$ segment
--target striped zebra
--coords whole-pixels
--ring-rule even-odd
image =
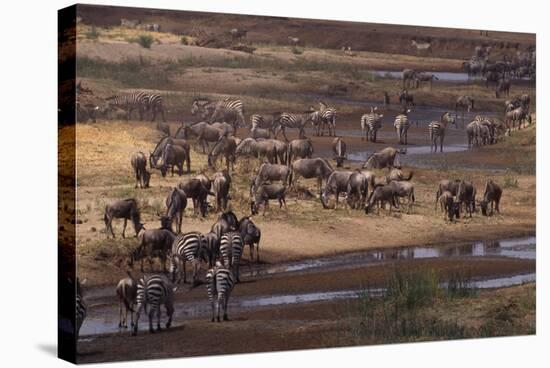
[[[234,287],[234,277],[231,271],[225,267],[218,261],[214,267],[207,272],[206,279],[206,284],[209,300],[211,304],[212,316],[211,321],[214,322],[217,314],[217,321],[220,322],[220,311],[223,307],[223,319],[224,321],[228,320],[227,311],[227,306],[230,295]]]
[[[445,112],[441,117],[440,121],[433,121],[428,124],[428,128],[430,141],[430,148],[431,152],[433,151],[437,152],[437,141],[439,138],[440,148],[440,152],[442,152],[444,138],[445,134],[445,130],[448,123],[452,124],[456,126],[456,121],[449,112]]]
[[[161,114],[163,122],[166,122],[165,115],[165,110],[162,96],[158,94],[152,93],[150,94],[146,94],[145,104],[146,110],[151,111],[152,117],[151,121],[155,121],[158,112]]]
[[[169,271],[172,277],[172,282],[177,282],[178,284],[181,280],[181,273],[178,279],[178,272],[183,272],[183,282],[186,283],[186,263],[190,262],[193,267],[193,283],[197,283],[198,270],[201,261],[210,261],[210,255],[207,246],[207,241],[204,235],[199,232],[190,232],[176,236],[172,245],[172,253],[170,257],[170,267]]]
[[[369,138],[372,142],[376,142],[377,136],[377,131],[381,128],[383,115],[375,112],[378,108],[371,108],[371,112],[363,115],[361,118],[361,125],[362,135],[361,140],[365,140],[369,141]]]
[[[153,323],[153,319],[156,312],[157,320],[157,331],[160,331],[161,305],[165,305],[168,320],[166,324],[166,328],[170,327],[174,311],[174,292],[176,289],[168,279],[164,275],[156,274],[142,276],[138,282],[137,289],[137,295],[136,299],[137,303],[135,323],[134,322],[132,336],[137,334],[139,318],[142,308],[148,314],[149,324],[149,331],[154,334]]]
[[[292,128],[293,129],[298,129],[299,133],[299,138],[301,139],[305,138],[305,126],[307,122],[312,121],[315,117],[315,112],[308,112],[301,114],[295,114],[283,112],[278,118],[277,121],[277,126],[275,130],[275,140],[280,132],[282,132],[284,138],[288,143],[288,139],[286,135],[286,129]]]
[[[77,277],[76,290],[76,330],[76,338],[78,341],[79,332],[85,318],[87,314],[87,305],[84,299],[83,294],[83,286],[85,286],[87,280],[85,279],[81,282]]]
[[[240,282],[239,273],[239,266],[241,258],[243,251],[243,240],[239,232],[229,232],[221,236],[220,242],[220,251],[222,263],[225,267],[229,268],[233,273],[237,282]]]
[[[407,145],[408,141],[408,138],[407,140],[409,125],[408,114],[411,110],[410,109],[406,109],[402,114],[396,116],[395,120],[394,121],[394,125],[400,145],[401,144]]]
[[[323,136],[324,134],[325,126],[329,126],[328,127],[329,136],[335,136],[336,122],[336,109],[328,106],[325,102],[321,101],[319,102],[320,110],[318,111],[321,124],[321,128],[320,135]]]
[[[148,95],[144,92],[139,91],[131,93],[122,95],[117,95],[111,96],[106,98],[109,108],[109,110],[113,110],[117,108],[126,111],[127,120],[130,120],[133,111],[136,110],[138,111],[140,120],[143,120],[143,115],[148,105]]]

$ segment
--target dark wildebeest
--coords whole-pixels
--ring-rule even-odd
[[[150,266],[150,271],[153,272],[153,256],[159,257],[161,260],[163,272],[167,272],[166,263],[167,257],[171,250],[173,242],[175,238],[175,234],[171,231],[162,227],[161,229],[151,229],[142,231],[139,235],[140,245],[131,254],[129,264],[133,269],[133,263],[139,260],[141,263],[141,271],[144,272],[143,263],[143,259],[147,256]]]
[[[164,178],[169,168],[171,168],[171,176],[174,176],[174,167],[178,167],[178,174],[180,177],[183,173],[183,166],[185,161],[189,162],[188,154],[185,149],[180,146],[168,143],[167,143],[163,151],[162,158],[161,157],[162,163],[160,167],[161,174]]]
[[[407,88],[414,87],[414,82],[416,75],[416,71],[412,69],[404,69],[402,73],[403,88]]]
[[[400,168],[392,168],[386,176],[386,183],[388,184],[392,181],[409,181],[411,180],[413,176],[413,172],[412,170],[410,171],[408,176],[406,177],[403,172]]]
[[[287,187],[286,184],[280,184],[276,183],[274,184],[263,184],[256,188],[252,185],[251,190],[251,211],[252,215],[258,214],[260,206],[263,204],[264,206],[263,216],[265,216],[266,211],[269,206],[269,199],[278,199],[281,209],[284,205],[286,211],[287,209],[285,197]]]
[[[336,199],[336,203],[335,208],[339,207],[338,206],[338,202],[340,193],[347,193],[349,180],[353,172],[349,171],[334,171],[328,178],[324,189],[321,195],[321,201],[323,208],[328,209],[328,198],[332,193]]]
[[[488,71],[485,76],[485,87],[488,88],[490,83],[495,83],[495,85],[498,85],[498,82],[503,76],[500,72],[496,71]]]
[[[283,183],[288,183],[289,181],[291,169],[285,165],[264,163],[260,167],[256,176],[254,180],[254,184],[256,188],[263,184],[267,182],[271,182],[280,181]]]
[[[301,159],[297,160],[291,164],[291,171],[289,179],[289,184],[294,186],[294,182],[298,177],[302,177],[306,179],[317,178],[318,183],[319,193],[321,196],[322,184],[322,180],[327,180],[330,175],[334,171],[326,159],[320,158],[309,158],[305,159]]]
[[[347,200],[350,207],[354,209],[359,209],[364,207],[367,198],[369,185],[369,179],[359,170],[355,170],[352,174],[349,179],[347,191]]]
[[[459,189],[461,184],[462,180],[457,179],[452,181],[450,180],[444,179],[439,182],[435,200],[435,208],[437,211],[437,205],[439,198],[443,193],[443,192],[448,191],[454,196],[458,198]]]
[[[498,82],[495,90],[495,94],[496,98],[500,98],[503,94],[507,97],[509,96],[509,92],[511,87],[511,80],[508,78],[501,78]]]
[[[235,151],[236,155],[243,156],[249,156],[259,158],[259,159],[264,158],[271,163],[276,163],[277,159],[277,154],[276,147],[272,140],[264,140],[262,139],[256,140],[252,138],[245,138],[238,144]]]
[[[219,215],[217,221],[213,224],[211,228],[211,232],[215,233],[219,240],[221,236],[228,232],[232,231],[236,231],[238,226],[238,220],[235,214],[231,211],[226,211]]]
[[[287,162],[289,166],[292,162],[293,158],[311,158],[313,151],[313,144],[311,140],[307,138],[302,139],[296,139],[290,142],[288,146],[287,155]]]
[[[211,232],[204,234],[204,238],[206,243],[205,245],[208,251],[209,256],[210,254],[209,261],[209,267],[213,266],[215,261],[219,258],[220,252],[220,239],[217,235],[217,234],[211,231]]]
[[[170,224],[170,229],[173,222],[176,221],[176,233],[181,233],[182,222],[185,209],[187,205],[187,197],[184,191],[177,188],[173,188],[166,198],[166,206],[167,208],[165,216],[169,220]]]
[[[234,135],[235,133],[234,127],[232,125],[225,122],[214,122],[216,123],[211,123],[210,126],[218,129],[221,130],[223,135]]]
[[[423,73],[418,73],[416,74],[414,82],[415,82],[415,87],[418,87],[420,82],[429,82],[430,88],[431,91],[432,89],[434,79],[435,80],[439,80],[439,78],[435,75],[431,73],[421,72]]]
[[[208,155],[208,164],[210,168],[215,169],[215,165],[217,160],[220,155],[223,155],[222,158],[225,157],[226,163],[226,170],[229,171],[231,165],[231,170],[234,170],[235,157],[235,153],[237,145],[235,137],[231,136],[224,136],[226,135],[220,137],[218,141],[214,145],[210,151]]]
[[[333,140],[332,145],[334,156],[334,158],[337,164],[337,168],[342,166],[344,161],[347,157],[346,150],[346,143],[339,137],[338,137]]]
[[[240,233],[243,240],[243,247],[249,244],[250,256],[250,261],[252,262],[254,258],[254,246],[256,243],[256,250],[257,248],[256,257],[256,262],[260,261],[259,247],[261,238],[261,231],[254,223],[250,217],[246,216],[239,221],[237,228]]]
[[[286,142],[275,139],[269,139],[268,141],[273,143],[275,147],[276,158],[277,158],[279,164],[287,164],[288,143]]]
[[[391,215],[392,207],[395,207],[395,199],[394,192],[392,187],[388,185],[377,185],[371,193],[365,207],[365,213],[368,214],[376,204],[377,208],[377,214],[379,214],[380,207],[385,207],[385,203],[388,202],[389,204],[389,212]]]
[[[147,164],[147,160],[145,154],[141,152],[136,152],[138,153],[133,154],[131,158],[131,165],[133,169],[135,174],[136,180],[135,188],[137,188],[139,183],[140,188],[148,188],[149,186],[150,178],[151,174],[146,169]]]
[[[400,104],[404,107],[414,106],[414,96],[405,89],[401,91],[401,92],[399,95],[399,100]]]
[[[224,211],[227,209],[227,205],[229,197],[229,191],[231,187],[231,177],[226,169],[221,172],[214,173],[212,185],[212,190],[215,196],[216,206],[216,211]]]
[[[459,185],[457,192],[457,198],[460,203],[463,204],[470,217],[472,217],[472,212],[475,212],[475,203],[476,189],[472,182],[467,182],[462,180]]]
[[[116,293],[119,299],[119,327],[127,328],[127,316],[129,310],[131,314],[131,328],[134,324],[134,306],[136,302],[137,292],[137,280],[134,279],[131,273],[127,270],[128,277],[121,279],[117,285],[116,289]]]
[[[208,142],[217,142],[224,133],[222,130],[212,126],[206,122],[199,122],[192,124],[183,124],[178,130],[175,137],[178,138],[189,139],[196,136],[198,144],[201,146],[203,154],[204,152],[205,154],[208,147]]]
[[[490,179],[486,183],[485,190],[483,198],[479,204],[481,208],[483,216],[488,216],[493,215],[494,210],[500,213],[499,205],[502,194],[502,190],[500,186]],[[491,209],[490,215],[487,211],[489,204]]]
[[[361,168],[367,169],[384,168],[392,168],[400,165],[396,165],[397,153],[404,154],[407,152],[390,147],[388,147],[370,155],[365,162]]]
[[[407,207],[408,205],[407,213],[411,213],[413,205],[415,201],[414,189],[414,185],[410,182],[400,181],[392,181],[386,185],[391,188],[394,194],[394,198],[395,203],[399,204],[399,197],[407,198]]]
[[[200,179],[194,178],[190,178],[178,184],[178,188],[184,191],[187,197],[193,200],[194,213],[198,213],[200,211],[202,217],[206,217],[207,211],[207,198],[208,194],[213,195],[203,184]]]
[[[188,142],[184,139],[174,138],[168,137],[164,137],[159,141],[154,150],[150,154],[150,168],[156,168],[158,160],[162,157],[164,149],[168,143],[174,145],[181,147],[185,150],[187,161],[186,159],[187,173],[191,172],[190,171],[191,160],[190,157],[190,146]]]
[[[113,219],[118,218],[124,219],[124,224],[122,233],[122,237],[125,238],[125,231],[127,223],[127,220],[131,220],[134,226],[136,237],[142,228],[143,230],[143,225],[140,221],[140,214],[136,200],[132,198],[128,199],[118,200],[107,205],[105,209],[104,220],[108,237],[110,232],[114,239],[115,235],[112,226]]]
[[[439,204],[440,204],[444,219],[448,217],[448,220],[452,222],[454,218],[460,218],[460,202],[456,201],[455,196],[454,197],[450,191],[445,191],[439,196],[438,200]]]

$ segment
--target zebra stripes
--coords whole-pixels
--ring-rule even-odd
[[[364,114],[361,118],[361,125],[362,135],[361,139],[369,141],[376,142],[377,136],[377,131],[381,128],[383,115],[374,112],[374,109],[371,109],[371,113]]]
[[[233,273],[237,282],[240,282],[239,273],[239,266],[241,258],[243,251],[243,240],[241,236],[238,232],[228,232],[223,235],[220,240],[220,250],[221,258],[223,265],[229,268]]]
[[[173,297],[174,290],[170,281],[163,275],[154,274],[149,276],[145,275],[139,280],[137,287],[137,295],[136,299],[137,303],[136,318],[132,334],[135,335],[137,334],[139,318],[142,308],[148,314],[149,322],[149,331],[154,333],[153,326],[153,318],[156,313],[157,319],[157,331],[160,331],[161,305],[165,305],[168,318],[166,328],[170,327],[174,310],[173,302],[174,296]]]
[[[308,121],[312,119],[313,114],[294,114],[285,112],[280,115],[278,119],[278,125],[275,134],[275,138],[277,138],[278,132],[281,131],[286,141],[288,141],[286,134],[286,129],[288,128],[299,129],[299,139],[305,138],[305,126]]]
[[[397,136],[400,144],[407,144],[408,140],[407,138],[408,134],[409,123],[407,114],[411,111],[407,109],[404,113],[397,116],[396,117],[394,122],[394,126],[396,130]]]
[[[143,120],[145,111],[152,111],[152,121],[154,121],[158,112],[162,114],[163,121],[165,121],[164,108],[163,100],[161,95],[153,93],[148,93],[141,91],[136,91],[136,92],[120,95],[116,95],[106,98],[109,105],[110,109],[118,108],[126,111],[127,117],[127,121],[131,119],[133,111],[137,110],[139,115],[139,119]]]
[[[212,316],[211,321],[214,322],[217,314],[217,321],[220,322],[220,312],[223,307],[223,321],[228,320],[227,311],[228,300],[235,284],[233,275],[231,271],[223,266],[220,262],[217,262],[215,266],[207,272],[206,279],[206,286],[209,300],[211,304]]]
[[[428,124],[428,129],[430,141],[431,142],[430,147],[431,152],[435,150],[437,153],[437,141],[439,138],[440,148],[440,152],[442,152],[444,138],[445,134],[445,130],[448,123],[454,124],[456,127],[456,122],[449,112],[445,112],[442,116],[440,121],[433,121]]]
[[[321,123],[321,130],[320,135],[323,136],[324,134],[325,125],[328,126],[328,130],[329,136],[335,136],[336,120],[336,109],[329,107],[325,102],[320,102],[319,118]]]
[[[190,262],[193,267],[193,283],[196,283],[198,274],[198,268],[200,264],[200,261],[206,259],[205,255],[208,251],[206,245],[206,239],[203,234],[196,232],[188,232],[190,233],[179,234],[174,240],[172,247],[172,254],[170,258],[170,272],[173,282],[181,282],[181,274],[178,280],[178,272],[181,270],[183,274],[184,283],[186,283],[186,262]]]
[[[161,95],[157,94],[146,94],[146,98],[145,100],[146,106],[146,110],[150,110],[152,114],[152,116],[151,121],[155,121],[157,114],[157,113],[161,113],[162,118],[163,122],[166,122],[165,116],[165,112],[163,100]]]

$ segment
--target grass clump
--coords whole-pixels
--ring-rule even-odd
[[[504,179],[503,187],[506,189],[509,188],[518,188],[519,185],[518,180],[513,177],[507,176]]]
[[[152,36],[148,35],[139,35],[137,39],[137,43],[144,48],[150,49],[154,41],[154,39]]]

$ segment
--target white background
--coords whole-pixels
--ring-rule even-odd
[[[69,364],[56,359],[56,296],[57,146],[56,108],[57,104],[57,10],[73,3],[59,0],[39,1],[9,0],[2,3],[0,32],[0,95],[0,185],[2,200],[0,204],[0,317],[0,362],[5,367],[38,365],[42,367],[65,366]],[[368,366],[384,366],[461,367],[470,366],[529,367],[548,366],[550,358],[548,284],[547,218],[544,213],[550,202],[543,192],[548,176],[549,146],[543,143],[550,137],[546,122],[549,82],[544,66],[548,67],[549,18],[543,1],[483,1],[458,0],[446,3],[442,1],[353,1],[349,0],[300,2],[295,0],[257,1],[222,0],[182,1],[109,1],[109,5],[118,5],[255,14],[372,22],[518,31],[537,33],[538,85],[537,97],[538,189],[537,218],[539,224],[537,234],[537,337],[502,338],[453,342],[423,343],[357,348],[347,348],[207,358],[159,360],[124,364],[139,367],[203,367],[222,364],[229,367],[278,367],[299,365],[329,367],[349,365]],[[86,3],[100,3],[90,0]]]

